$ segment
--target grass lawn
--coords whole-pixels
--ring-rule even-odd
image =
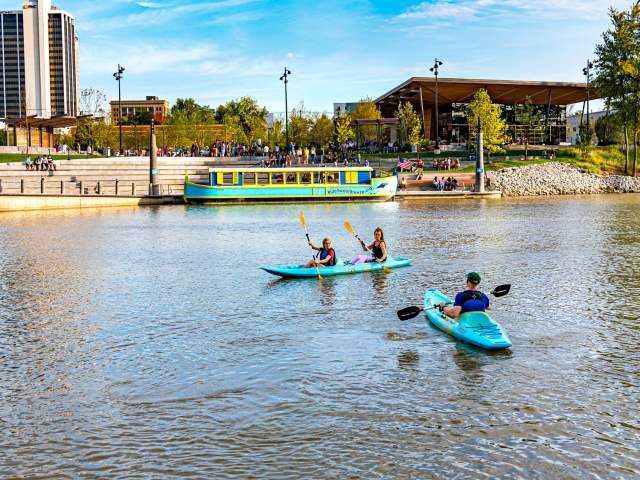
[[[620,174],[624,173],[624,154],[618,146],[609,146],[605,147],[593,147],[584,157],[579,149],[573,148],[556,150],[557,156],[554,160],[542,159],[532,159],[527,161],[519,160],[498,160],[494,162],[488,162],[485,156],[485,169],[489,171],[512,167],[518,167],[527,165],[547,163],[551,161],[565,163],[580,168],[589,173],[602,175],[613,174]],[[460,172],[475,172],[475,166],[473,165],[460,170]],[[630,172],[633,154],[633,151],[630,152],[629,170]],[[520,152],[517,154],[521,155],[524,153]],[[535,155],[537,154],[532,152],[530,154]]]
[[[512,167],[519,167],[527,165],[547,163],[553,160],[543,159],[534,159],[526,161],[522,160],[501,160],[494,162],[487,162],[485,157],[485,170],[488,171],[498,170],[500,169]],[[475,172],[476,166],[472,165],[455,171],[457,172],[464,173]],[[558,159],[552,161],[563,161]]]
[[[0,163],[4,163],[15,162],[22,163],[27,156],[24,154],[0,153]],[[90,157],[86,155],[71,155],[70,157],[66,155],[58,155],[52,154],[51,157],[55,160],[65,160],[69,158],[74,159],[83,159]],[[29,154],[32,160],[38,157],[40,154]]]

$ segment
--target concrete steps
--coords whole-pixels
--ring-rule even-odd
[[[40,194],[44,193],[57,194],[78,194],[82,191],[88,194],[103,194],[114,195],[116,190],[116,180],[118,184],[118,194],[143,195],[147,193],[149,181],[149,157],[114,157],[112,158],[101,158],[62,160],[55,160],[57,169],[53,171],[36,171],[26,170],[23,164],[18,162],[0,164],[0,181],[1,193],[9,194]],[[184,179],[186,173],[190,179],[197,182],[208,182],[208,169],[217,166],[253,166],[261,160],[253,157],[218,158],[198,157],[159,157],[159,179],[162,193],[169,195],[182,195]]]

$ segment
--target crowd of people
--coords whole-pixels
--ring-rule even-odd
[[[450,158],[446,157],[448,158],[443,158],[439,159],[435,157],[432,162],[433,169],[438,170],[454,170],[460,168],[460,160],[457,158]]]
[[[51,157],[52,156],[43,156],[36,157],[32,162],[30,156],[27,156],[23,162],[25,166],[26,170],[45,171],[53,171],[57,169],[56,165]]]
[[[443,175],[439,180],[437,176],[433,178],[432,184],[435,189],[439,191],[452,191],[457,190],[459,184],[457,178],[453,177],[449,177],[445,179]]]

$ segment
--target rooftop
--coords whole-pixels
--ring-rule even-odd
[[[528,96],[534,104],[545,105],[566,105],[581,102],[587,100],[587,83],[578,83],[539,81],[502,80],[473,79],[438,78],[438,104],[443,105],[453,103],[469,103],[478,89],[483,88],[488,92],[494,103],[503,104],[522,104]],[[376,99],[376,103],[382,106],[387,103],[396,104],[401,100],[406,101],[419,102],[421,88],[425,106],[435,106],[435,86],[436,82],[434,77],[413,77]],[[595,90],[590,89],[590,99],[599,98]]]

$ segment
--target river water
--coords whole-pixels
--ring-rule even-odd
[[[391,254],[415,258],[415,266],[391,272],[295,281],[278,280],[256,267],[303,262],[310,257],[296,205],[140,208],[0,214],[0,478],[637,478],[640,473],[640,195],[303,206],[312,238],[330,235],[340,258],[358,254],[358,244],[341,226],[346,219],[368,240],[376,226],[383,226]],[[505,282],[514,285],[509,296],[494,300],[494,316],[510,334],[513,349],[491,354],[457,342],[429,325],[423,317],[400,323],[395,310],[420,302],[424,288],[435,286],[450,294],[460,289],[468,270],[480,271],[485,289]]]

